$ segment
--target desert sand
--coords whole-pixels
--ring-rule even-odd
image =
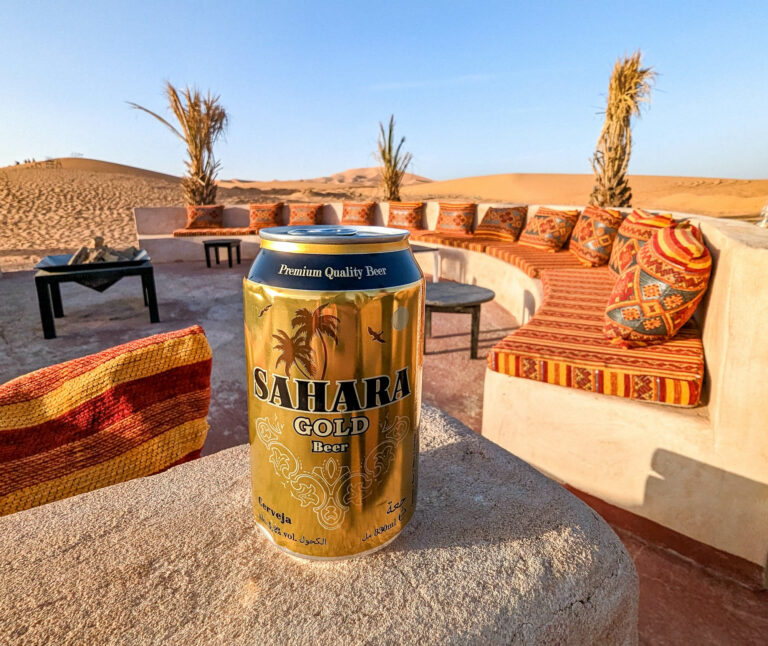
[[[78,158],[66,158],[45,163],[29,164],[0,168],[0,229],[4,234],[0,240],[0,268],[4,271],[31,269],[43,255],[71,252],[101,234],[107,243],[115,247],[137,245],[131,211],[136,206],[182,205],[182,197],[177,177],[114,163]],[[443,199],[524,203],[582,204],[587,201],[592,184],[591,175],[541,174],[502,174],[434,182],[421,176],[407,175],[402,193],[404,199]],[[729,217],[756,218],[768,195],[768,180],[757,180],[648,176],[632,176],[630,180],[634,193],[634,205],[651,209],[663,209]],[[320,178],[286,181],[253,181],[234,179],[220,181],[219,201],[230,204],[279,200],[289,202],[322,202],[375,199],[379,196],[376,168],[357,168]]]

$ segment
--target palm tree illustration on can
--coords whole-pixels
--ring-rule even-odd
[[[297,326],[297,333],[303,336],[306,344],[310,345],[313,338],[318,337],[321,343],[323,352],[323,361],[320,379],[324,380],[326,375],[328,360],[328,351],[325,336],[338,344],[338,328],[340,320],[336,315],[322,313],[329,306],[328,302],[318,306],[314,311],[304,308],[297,310],[291,322],[292,326]]]

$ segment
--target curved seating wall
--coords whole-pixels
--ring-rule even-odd
[[[690,218],[699,225],[714,259],[713,276],[705,299],[697,312],[706,359],[703,404],[693,409],[681,409],[567,388],[486,370],[482,433],[559,481],[709,545],[763,567],[768,557],[768,399],[764,394],[768,372],[768,345],[764,340],[768,317],[768,233],[747,223],[674,212],[676,219]],[[441,245],[443,276],[489,286],[503,284],[506,276],[514,284],[523,272],[508,263],[492,266],[500,272],[490,277],[467,268],[486,268],[474,258],[480,253]],[[501,303],[513,313],[524,310],[520,301]]]
[[[486,370],[482,433],[558,480],[712,546],[760,565],[768,559],[768,398],[764,394],[768,372],[768,344],[764,340],[768,310],[768,232],[742,222],[676,213],[677,218],[691,218],[700,226],[715,263],[708,293],[696,315],[701,324],[706,366],[702,406],[691,409],[679,409],[561,387]],[[543,293],[541,283],[509,263],[485,253],[424,242],[441,248],[441,275],[447,279],[484,285],[496,291],[496,300],[523,323],[540,307]],[[156,262],[203,259],[200,239],[170,238],[173,230],[184,225],[185,213],[182,207],[134,210],[138,239]],[[224,226],[244,226],[247,222],[247,207],[226,207]],[[324,205],[323,223],[339,223],[342,203]],[[439,213],[439,203],[431,201],[425,204],[425,224],[433,230]],[[386,224],[389,206],[384,202],[375,208],[376,224]],[[431,272],[431,254],[418,254],[416,258],[426,272]],[[243,248],[244,258],[255,256],[258,240]],[[476,217],[479,222],[492,204],[479,204]],[[530,205],[529,215],[539,206]]]

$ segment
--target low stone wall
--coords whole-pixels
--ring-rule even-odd
[[[577,644],[631,646],[637,643],[638,582],[634,564],[616,535],[598,515],[564,489],[518,459],[434,408],[425,407],[422,414],[419,493],[417,512],[400,537],[383,550],[357,559],[322,563],[297,560],[278,551],[256,527],[252,512],[247,445],[224,451],[155,476],[127,482],[0,519],[0,632],[6,642],[62,644],[105,643],[172,644]]]

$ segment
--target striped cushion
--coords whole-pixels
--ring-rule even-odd
[[[604,320],[604,333],[612,342],[625,347],[663,342],[675,336],[679,330],[693,315],[707,288],[712,265],[711,255],[704,243],[699,229],[687,222],[659,230],[639,250],[633,263],[617,280],[609,297]]]
[[[392,227],[403,228],[411,230],[419,230],[423,229],[423,202],[389,202],[389,213],[387,226]]]
[[[290,207],[289,225],[312,225],[319,224],[321,220],[323,204],[291,204]]]
[[[544,249],[528,246],[521,243],[488,243],[485,247],[485,253],[509,263],[515,266],[532,278],[538,278],[542,270],[557,269],[583,268],[583,264],[572,254],[566,251],[559,251],[555,253]]]
[[[187,219],[186,228],[191,229],[204,229],[222,227],[224,205],[186,205],[186,211]]]
[[[623,220],[621,213],[615,210],[589,205],[583,211],[573,231],[569,245],[569,250],[586,266],[599,266],[608,264],[614,239]]]
[[[470,233],[473,225],[476,207],[475,203],[449,203],[439,202],[439,213],[436,227],[436,231],[448,233]]]
[[[221,228],[203,229],[178,229],[173,231],[173,237],[189,237],[212,236],[229,236],[252,235],[258,235],[258,230],[247,227],[219,227]]]
[[[519,239],[520,244],[556,252],[565,246],[569,238],[579,216],[579,210],[562,211],[545,207],[539,207],[535,215],[531,217]]]
[[[699,401],[704,373],[704,354],[699,330],[691,325],[684,327],[674,339],[663,344],[631,349],[616,348],[603,335],[603,319],[606,303],[614,282],[607,267],[591,269],[561,270],[542,273],[542,279],[545,295],[541,306],[528,323],[496,345],[489,354],[488,363],[492,370],[510,375],[593,392],[614,395],[646,401],[694,407]]]
[[[344,202],[343,206],[341,223],[346,225],[367,226],[372,226],[374,223],[374,216],[375,202],[357,203]]]
[[[624,220],[619,229],[613,245],[609,262],[610,269],[614,276],[618,277],[623,271],[631,265],[639,249],[657,230],[675,225],[674,220],[670,214],[652,214],[636,208]]]
[[[472,240],[472,235],[467,233],[456,233],[442,232],[426,230],[415,231],[410,234],[410,240],[413,242],[425,242],[433,244],[440,244],[455,247],[460,247]]]
[[[475,231],[476,235],[508,242],[513,242],[517,241],[525,224],[528,208],[527,206],[518,206],[514,207],[492,207],[488,209],[482,221]]]
[[[280,226],[282,224],[281,217],[283,206],[283,202],[267,204],[253,203],[249,203],[249,229],[253,231],[258,231],[265,228]]]
[[[211,350],[202,328],[196,326],[182,330],[152,336],[27,374],[0,386],[0,516],[130,479],[156,473],[180,462],[199,456],[208,430],[207,417],[210,395]]]

